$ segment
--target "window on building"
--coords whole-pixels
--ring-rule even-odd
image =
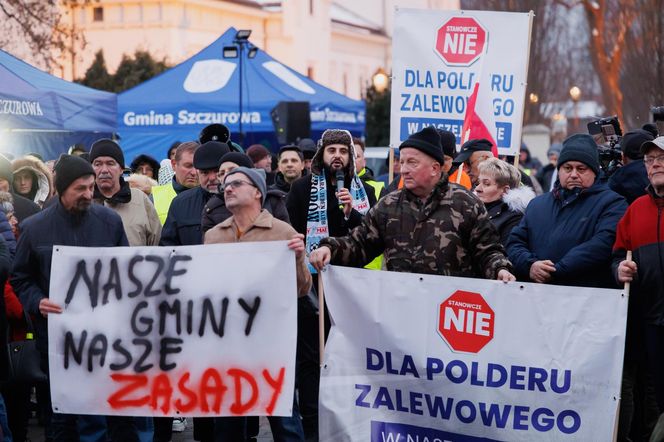
[[[314,0],[309,0],[309,11],[310,15],[314,15]]]
[[[348,94],[348,78],[347,73],[344,72],[343,77],[343,94],[346,95]]]
[[[104,19],[104,11],[103,7],[94,7],[93,10],[93,21],[96,22],[102,22]]]
[[[314,68],[310,66],[307,69],[307,77],[312,80],[314,80]]]

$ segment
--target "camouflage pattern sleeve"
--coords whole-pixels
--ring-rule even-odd
[[[331,252],[331,264],[348,266],[353,267],[362,267],[373,260],[374,258],[382,253],[384,246],[382,229],[380,227],[381,209],[382,205],[379,203],[365,215],[360,225],[354,228],[347,236],[341,237],[332,237],[321,240],[320,246],[324,245],[330,248]]]
[[[512,266],[506,255],[497,232],[490,220],[487,212],[483,204],[478,199],[471,211],[475,220],[473,227],[470,233],[469,244],[469,249],[470,253],[473,258],[473,266],[476,270],[478,275],[482,274],[486,279],[495,279],[500,269],[506,269],[511,272]]]

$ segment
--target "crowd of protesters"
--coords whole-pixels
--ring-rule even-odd
[[[603,288],[631,285],[618,440],[663,440],[664,376],[664,140],[650,126],[625,133],[620,143],[623,167],[608,177],[601,163],[595,139],[578,133],[550,147],[544,167],[522,145],[518,159],[495,158],[490,140],[467,140],[457,153],[455,134],[429,127],[411,135],[399,147],[392,182],[366,167],[364,143],[343,130],[326,130],[317,142],[309,139],[279,148],[276,156],[261,144],[243,148],[202,132],[200,140],[173,144],[161,162],[146,154],[137,155],[127,169],[123,150],[117,142],[106,138],[46,162],[36,153],[14,158],[0,154],[0,281],[4,286],[0,344],[35,337],[44,373],[48,373],[48,316],[63,310],[48,298],[52,247],[56,244],[91,247],[196,245],[245,241],[287,240],[297,262],[297,310],[296,390],[292,416],[268,419],[275,441],[317,440],[318,423],[319,349],[319,308],[315,292],[317,274],[327,263],[393,271]],[[0,374],[4,382],[0,399],[0,429],[5,440],[26,441],[28,418],[34,410],[44,423],[46,440],[167,442],[187,425],[186,419],[68,415],[52,412],[47,382],[30,383],[9,381],[7,351],[1,351]],[[258,418],[194,418],[194,439],[204,441],[251,441],[258,433]]]

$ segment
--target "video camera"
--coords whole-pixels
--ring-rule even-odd
[[[622,154],[619,143],[623,134],[618,117],[616,116],[602,118],[592,121],[587,124],[588,132],[594,139],[598,147],[599,156],[601,169],[609,176],[617,170],[621,165]]]
[[[664,134],[664,106],[656,106],[651,109],[652,116],[657,128],[660,135]]]

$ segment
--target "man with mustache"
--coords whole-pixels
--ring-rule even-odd
[[[52,250],[55,245],[90,247],[111,247],[128,245],[121,218],[112,210],[99,204],[93,204],[93,194],[95,182],[95,172],[90,163],[82,158],[65,154],[61,156],[55,167],[56,174],[55,185],[58,195],[57,201],[39,213],[32,216],[21,223],[21,232],[14,261],[11,283],[26,312],[33,316],[37,348],[40,353],[42,370],[48,374],[48,334],[47,319],[49,315],[62,313],[63,307],[49,299]],[[106,418],[102,416],[50,413],[52,409],[49,398],[49,414],[46,418],[46,437],[55,440],[104,440],[138,442],[138,435],[131,417],[112,417]]]
[[[291,224],[298,233],[304,234],[307,256],[316,248],[321,240],[329,236],[344,236],[353,228],[360,224],[364,215],[376,202],[374,189],[370,185],[361,182],[356,173],[354,145],[350,133],[344,130],[331,129],[325,131],[318,143],[318,149],[312,160],[310,174],[296,180],[292,184],[286,203]],[[307,439],[318,437],[318,385],[320,370],[318,359],[318,311],[309,296],[298,298],[298,335],[297,368],[299,401],[305,437]]]
[[[126,235],[131,246],[153,246],[158,245],[161,231],[161,225],[156,211],[152,203],[144,193],[138,189],[131,188],[122,176],[124,167],[124,156],[121,148],[115,141],[108,139],[100,139],[93,144],[90,151],[90,161],[96,174],[94,197],[95,201],[108,207],[115,211],[122,219]]]
[[[512,230],[507,245],[508,257],[513,264],[516,275],[520,280],[551,284],[608,288],[615,286],[610,269],[612,248],[615,238],[617,224],[627,208],[624,198],[611,190],[598,179],[600,172],[599,158],[596,143],[589,134],[575,134],[565,140],[558,161],[558,179],[552,191],[537,197],[530,202],[519,225]]]

